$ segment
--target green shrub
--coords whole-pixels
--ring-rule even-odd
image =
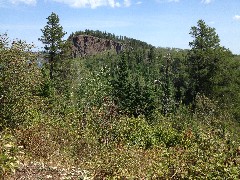
[[[19,146],[18,148],[15,137],[13,136],[8,132],[1,132],[0,135],[0,178],[3,178],[8,175],[15,172],[15,169],[18,167],[19,163],[17,155],[18,156],[20,152]]]
[[[117,137],[116,136],[117,141],[128,145],[131,146],[136,146],[144,148],[148,148],[153,146],[155,144],[154,140],[155,141],[152,130],[151,126],[147,123],[146,119],[142,117],[135,118],[131,118],[123,117],[124,118],[120,118],[116,125],[114,130]]]
[[[0,80],[0,130],[6,127],[12,128],[17,126],[23,123],[28,117],[28,111],[36,107],[34,102],[36,93],[36,91],[41,83],[41,74],[39,69],[36,64],[36,55],[30,51],[33,47],[33,45],[26,44],[24,41],[19,40],[13,41],[11,47],[7,35],[0,35],[0,75],[1,73]]]

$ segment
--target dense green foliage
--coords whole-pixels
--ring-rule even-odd
[[[208,96],[212,94],[212,90],[214,82],[213,81],[215,75],[219,73],[220,68],[218,67],[232,54],[224,48],[220,46],[220,40],[214,29],[206,25],[204,21],[200,20],[197,27],[192,27],[190,33],[194,39],[193,42],[188,43],[192,49],[189,52],[189,61],[188,59],[189,66],[190,88],[189,98],[195,99],[195,98],[198,93],[207,95]]]
[[[204,21],[199,20],[197,26],[190,29],[193,40],[190,44],[191,50],[186,50],[163,48],[157,48],[143,44],[139,41],[134,41],[137,48],[128,48],[118,54],[110,53],[71,59],[64,50],[54,63],[54,76],[48,76],[52,70],[48,68],[50,61],[46,61],[41,67],[37,66],[36,59],[43,56],[32,52],[30,46],[21,41],[16,41],[10,45],[7,35],[1,35],[0,42],[0,68],[1,72],[0,93],[0,178],[7,176],[14,171],[20,161],[27,159],[52,163],[77,166],[89,172],[89,176],[99,179],[109,178],[132,179],[240,179],[240,124],[239,120],[240,102],[240,84],[239,79],[240,58],[219,45],[220,40],[214,29],[206,25]],[[124,42],[125,38],[117,37],[105,32],[87,30],[74,34],[85,34],[114,39]]]
[[[1,74],[0,89],[1,95],[0,102],[0,131],[5,127],[15,127],[19,125],[23,122],[29,117],[29,113],[34,107],[34,103],[39,98],[35,97],[35,96],[39,87],[41,83],[41,74],[40,70],[36,67],[36,55],[31,52],[32,45],[28,45],[22,41],[13,41],[11,45],[6,34],[0,36],[1,47],[0,52],[0,66]]]

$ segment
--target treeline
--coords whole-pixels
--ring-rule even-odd
[[[71,40],[74,36],[83,35],[87,35],[96,37],[101,38],[112,40],[117,42],[121,42],[122,43],[128,47],[135,48],[149,48],[153,47],[153,46],[145,42],[124,36],[119,36],[111,33],[107,33],[105,30],[104,32],[97,30],[91,30],[87,29],[84,31],[76,31],[76,32],[71,34],[68,39]]]
[[[86,62],[91,71],[97,72],[103,67],[108,69],[111,75],[107,78],[110,85],[111,93],[108,94],[123,114],[129,114],[129,116],[149,115],[156,110],[160,110],[164,114],[173,113],[179,106],[184,105],[191,106],[193,111],[196,106],[196,98],[203,95],[218,102],[218,107],[223,107],[227,106],[236,119],[239,120],[239,113],[238,109],[239,105],[239,88],[238,72],[239,60],[227,49],[220,46],[220,40],[214,29],[206,25],[204,21],[200,20],[197,27],[191,28],[191,34],[194,39],[190,44],[191,50],[185,50],[165,48],[154,48],[126,49],[120,56],[94,57],[87,58]]]
[[[225,55],[221,59],[213,59],[214,63],[219,60],[219,63],[213,64],[210,70],[208,65],[200,64],[190,64],[189,52],[183,51],[178,51],[167,49],[152,48],[152,49],[131,50],[122,52],[119,56],[115,55],[98,56],[88,57],[83,61],[88,70],[94,73],[101,71],[103,68],[109,76],[103,78],[109,83],[108,91],[110,89],[112,90],[107,94],[108,98],[112,99],[120,112],[125,115],[137,117],[142,114],[149,118],[153,112],[158,111],[166,115],[176,112],[179,107],[183,105],[189,106],[194,111],[196,107],[197,97],[201,96],[205,96],[213,100],[218,101],[217,106],[224,109],[227,106],[237,121],[239,117],[238,109],[239,105],[238,99],[239,93],[238,69],[239,63],[228,50],[223,49],[222,53]],[[101,93],[107,95],[101,88]],[[214,68],[214,72],[209,72]],[[207,59],[211,57],[206,56]]]

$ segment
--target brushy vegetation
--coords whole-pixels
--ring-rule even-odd
[[[1,35],[0,44],[1,95],[0,140],[0,178],[11,178],[14,173],[20,166],[29,162],[43,162],[52,166],[76,167],[86,172],[85,176],[77,178],[109,179],[240,179],[240,156],[239,93],[239,57],[233,55],[228,51],[217,46],[218,57],[214,56],[214,50],[201,52],[201,50],[188,52],[184,50],[169,49],[146,47],[133,50],[127,49],[118,55],[109,53],[76,59],[72,59],[61,53],[57,55],[51,77],[49,75],[49,64],[45,63],[40,66],[35,65],[36,59],[41,56],[31,51],[31,47],[22,41],[16,41],[10,45],[7,35]],[[205,62],[199,67],[193,59],[197,59],[201,54]],[[201,67],[200,71],[204,73],[194,77],[190,77],[195,70]],[[198,78],[206,79],[204,86],[199,87]],[[208,58],[217,58],[216,64],[210,63]],[[214,73],[208,71],[210,66],[214,66]],[[205,25],[203,21],[199,21],[200,26]],[[224,71],[225,67],[232,71]],[[190,57],[194,57],[189,64]],[[220,57],[219,52],[224,54]],[[206,55],[211,52],[211,56]]]

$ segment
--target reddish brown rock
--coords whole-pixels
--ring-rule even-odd
[[[78,57],[83,57],[89,55],[93,55],[98,54],[104,52],[108,52],[110,51],[114,53],[118,53],[123,50],[123,46],[122,43],[107,39],[100,38],[92,36],[86,35],[77,35],[79,36],[75,36],[72,38],[73,46],[73,55],[75,58]]]

